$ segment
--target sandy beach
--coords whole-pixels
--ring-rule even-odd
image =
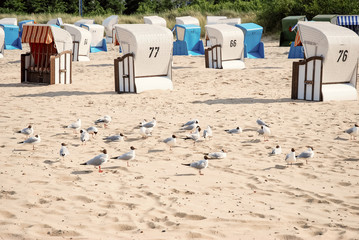
[[[90,54],[91,62],[73,62],[73,85],[41,85],[20,83],[20,54],[30,50],[26,43],[22,51],[5,51],[5,57],[0,60],[0,149],[1,155],[0,182],[0,239],[232,239],[281,239],[285,240],[314,239],[359,239],[359,138],[352,141],[344,131],[359,122],[359,101],[315,102],[291,100],[292,62],[297,60],[287,59],[289,47],[278,47],[278,41],[264,39],[266,59],[245,59],[246,70],[218,70],[205,68],[204,57],[174,56],[173,67],[173,91],[151,91],[138,94],[117,94],[114,90],[114,59],[119,56],[118,47],[108,45],[108,52]],[[85,145],[81,144],[79,133],[63,128],[80,118],[84,129],[94,125],[94,120],[109,114],[113,118],[107,129],[99,125],[99,133]],[[193,143],[181,139],[189,133],[179,130],[182,124],[196,117],[203,130],[209,125],[213,128],[213,138]],[[103,174],[92,166],[79,165],[99,154],[105,148],[111,158],[129,151],[131,146],[137,147],[136,156],[128,168],[125,161],[111,159],[102,166]],[[181,164],[202,160],[204,153],[220,151],[222,148],[228,150],[227,159],[209,160],[209,166],[199,175],[197,170]],[[315,156],[306,163],[304,159],[291,166],[285,163],[285,156],[293,147],[299,155],[308,146],[314,146]],[[32,145],[17,144],[26,137],[16,132],[32,124],[35,134],[41,135],[41,142],[32,151]],[[158,121],[151,137],[141,139],[138,124],[144,119],[151,120],[154,116]],[[269,124],[272,134],[267,142],[256,132],[259,128],[256,121],[259,117]],[[126,141],[106,143],[101,138],[120,133],[127,135]],[[173,134],[177,135],[177,144],[172,151],[162,141]],[[59,155],[61,143],[67,143],[70,155],[63,160]],[[243,133],[230,135],[223,130],[240,126]],[[269,154],[277,144],[281,145],[283,154],[273,156]]]

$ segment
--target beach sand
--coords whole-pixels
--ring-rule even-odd
[[[351,141],[344,131],[359,122],[359,101],[321,102],[295,101],[290,99],[291,92],[292,60],[287,58],[289,47],[278,47],[278,41],[266,39],[264,43],[266,59],[245,59],[246,70],[218,70],[205,68],[204,57],[174,56],[173,69],[173,91],[151,91],[138,94],[115,94],[114,89],[114,59],[119,56],[118,47],[109,46],[109,52],[90,54],[91,62],[73,62],[73,85],[41,85],[20,83],[20,54],[30,50],[26,44],[23,51],[5,51],[5,57],[0,60],[0,149],[1,155],[0,182],[0,239],[292,239],[357,239],[359,235],[359,139]],[[113,118],[108,128],[99,127],[99,134],[85,145],[81,145],[80,136],[64,126],[81,119],[83,128],[91,127],[95,120],[108,114]],[[187,133],[179,130],[181,124],[198,117],[202,129],[212,125],[214,139],[201,141],[195,144],[182,139]],[[127,167],[124,161],[111,159],[102,166],[103,174],[92,166],[79,165],[107,149],[110,158],[129,151],[130,146],[136,147],[136,159]],[[222,150],[228,150],[227,159],[209,160],[209,166],[199,175],[196,169],[181,165],[203,159],[203,153]],[[293,146],[298,154],[309,146],[314,146],[315,156],[306,163],[303,159],[293,166],[286,166],[285,156]],[[17,144],[26,137],[16,132],[30,124],[34,126],[35,133],[41,136],[42,142],[35,146]],[[146,139],[140,137],[138,125],[144,119],[150,120],[156,116],[157,123],[152,136]],[[266,143],[258,134],[256,120],[260,117],[270,125],[272,134]],[[124,142],[106,143],[101,138],[121,132],[128,137]],[[177,145],[172,151],[161,141],[174,133],[177,137]],[[68,144],[70,155],[63,160],[58,153],[63,142]],[[283,154],[270,157],[271,149],[278,144],[282,146]],[[239,126],[244,130],[240,135],[230,135],[224,131]]]

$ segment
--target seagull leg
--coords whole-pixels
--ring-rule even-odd
[[[205,175],[201,173],[201,170],[199,170],[199,174],[201,175]]]
[[[99,166],[99,173],[102,173],[103,171],[102,169],[101,171],[101,166]]]
[[[129,167],[129,162],[127,160],[127,167]]]
[[[33,150],[35,150],[34,145],[33,146]]]

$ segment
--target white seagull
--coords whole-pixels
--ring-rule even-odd
[[[201,170],[207,168],[208,166],[208,157],[206,156],[204,156],[204,159],[196,162],[193,162],[189,164],[183,164],[181,165],[189,166],[195,168],[199,170],[199,174],[202,175]]]
[[[172,147],[176,145],[176,136],[174,135],[170,136],[172,137],[167,138],[164,140],[162,141],[165,143],[170,147],[170,150],[172,150]]]
[[[67,147],[66,148],[67,144],[63,143],[61,143],[60,156],[63,157],[64,160],[66,155],[67,157],[70,153]]]
[[[209,138],[208,139],[212,138],[213,135],[211,127],[208,125],[206,129],[203,131],[203,135],[204,139],[205,139]]]
[[[155,127],[157,122],[156,123],[156,119],[157,118],[153,117],[153,120],[149,122],[142,122],[140,127],[149,128],[153,128]]]
[[[282,152],[281,146],[279,145],[277,145],[274,149],[273,147],[271,154],[276,155],[283,153]]]
[[[258,130],[259,135],[263,135],[264,139],[264,141],[268,141],[268,137],[271,135],[271,131],[270,128],[265,125],[263,125],[262,124],[261,129]]]
[[[269,127],[269,125],[264,122],[264,121],[259,118],[258,118],[256,122],[259,126],[265,126]]]
[[[242,133],[242,129],[239,127],[238,127],[234,129],[224,130],[228,133],[233,134],[237,134]]]
[[[127,165],[129,168],[129,161],[135,159],[135,150],[136,148],[132,146],[130,147],[130,151],[117,157],[110,158],[113,159],[118,159],[127,161]]]
[[[199,121],[198,119],[193,119],[182,125],[182,127],[183,127],[194,124],[195,123],[197,123],[198,125]]]
[[[301,153],[297,156],[295,157],[299,158],[303,158],[307,161],[305,162],[308,163],[308,158],[313,158],[314,156],[314,148],[309,146],[307,150]]]
[[[102,139],[108,142],[112,142],[113,141],[117,142],[124,141],[125,134],[124,136],[121,132],[120,134],[111,136],[105,137]]]
[[[152,135],[152,132],[153,128],[146,128],[142,126],[140,128],[140,136],[141,134],[142,138],[146,138]]]
[[[193,133],[188,135],[184,138],[182,139],[187,140],[189,139],[194,141],[194,145],[200,138],[200,133],[201,129],[198,125],[196,128],[196,131]]]
[[[110,116],[106,115],[103,117],[98,119],[94,122],[96,125],[100,124],[104,124],[104,128],[106,128],[111,121],[112,119]]]
[[[103,153],[95,157],[84,163],[80,164],[81,165],[92,165],[96,167],[97,165],[99,168],[99,172],[102,173],[101,166],[102,164],[108,161],[108,157],[107,150],[105,149],[101,151]]]
[[[80,139],[82,143],[82,144],[86,144],[86,142],[90,139],[90,135],[89,134],[86,130],[82,129],[81,131],[80,129],[81,137],[80,135]]]
[[[213,159],[221,159],[226,158],[227,154],[227,151],[223,149],[219,152],[217,152],[205,153],[206,156],[208,156],[208,158]]]
[[[41,141],[40,135],[36,135],[34,136],[29,138],[24,141],[18,143],[21,144],[32,144],[33,146],[33,150],[35,150],[34,145],[40,143]]]
[[[190,131],[197,128],[199,126],[198,123],[200,122],[197,121],[193,122],[194,123],[188,125],[184,125],[184,126],[179,129],[181,130]]]
[[[88,130],[85,130],[90,134],[91,134],[93,138],[95,134],[96,136],[98,132],[98,131],[97,127],[93,126],[90,127],[86,129]]]
[[[287,163],[287,164],[291,164],[291,165],[296,162],[296,159],[295,150],[296,149],[292,148],[290,153],[287,154],[285,160]]]
[[[350,136],[350,140],[354,139],[355,141],[356,139],[356,137],[359,136],[359,125],[357,124],[355,124],[354,127],[351,128],[344,131],[344,132],[349,134]]]
[[[77,119],[77,121],[67,126],[66,127],[66,128],[70,128],[74,130],[75,133],[77,133],[75,132],[81,128],[81,119]]]
[[[28,127],[21,130],[16,133],[21,133],[25,135],[30,136],[33,134],[34,130],[32,126],[30,124]]]

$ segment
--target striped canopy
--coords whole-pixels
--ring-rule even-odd
[[[49,44],[53,42],[54,41],[51,28],[50,26],[38,25],[24,25],[23,27],[22,40],[23,43],[42,43]]]
[[[341,26],[355,25],[359,25],[359,17],[358,15],[354,15],[352,16],[338,16],[337,19],[337,24]]]

